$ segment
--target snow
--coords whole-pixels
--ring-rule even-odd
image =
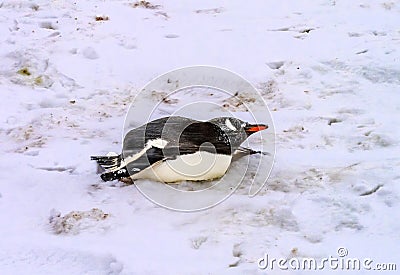
[[[395,215],[400,212],[399,126],[400,98],[397,93],[400,83],[400,2],[380,0],[347,1],[339,0],[253,2],[233,1],[152,1],[150,7],[134,6],[135,1],[32,1],[6,0],[0,3],[0,92],[2,96],[0,114],[1,159],[0,164],[0,274],[273,274],[308,274],[308,271],[259,270],[256,261],[267,253],[271,257],[334,257],[339,246],[347,248],[350,257],[371,258],[375,262],[399,264],[400,223]],[[267,183],[256,197],[248,197],[249,178],[226,200],[212,208],[192,213],[183,213],[164,209],[147,200],[134,185],[125,186],[121,183],[102,183],[89,156],[120,151],[125,116],[132,101],[143,86],[158,75],[177,68],[192,65],[209,65],[227,68],[241,75],[257,87],[271,111],[275,126],[277,151],[273,170]],[[237,176],[246,163],[237,161],[230,170],[232,179]]]

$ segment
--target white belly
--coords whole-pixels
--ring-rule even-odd
[[[173,160],[168,160],[156,163],[152,166],[147,168],[142,171],[131,176],[132,179],[149,179],[169,183],[188,180],[193,181],[198,181],[215,179],[223,176],[229,167],[231,162],[231,156],[229,155],[213,154],[205,151],[187,155],[182,155]]]

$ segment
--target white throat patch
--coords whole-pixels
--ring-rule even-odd
[[[237,131],[237,128],[235,128],[229,119],[226,119],[225,123],[228,128],[234,131]]]

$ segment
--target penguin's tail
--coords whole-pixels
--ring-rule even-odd
[[[122,159],[120,155],[114,154],[116,155],[97,156],[91,156],[91,160],[93,160],[97,162],[99,166],[106,170],[113,170],[118,168],[119,167],[120,167]]]

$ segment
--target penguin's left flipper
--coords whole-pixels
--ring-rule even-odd
[[[270,153],[261,151],[257,151],[250,148],[243,147],[239,147],[237,150],[241,151],[241,152],[249,154],[249,155],[256,154],[270,155]]]
[[[266,155],[270,155],[270,153],[261,151],[257,151],[250,148],[242,147],[238,147],[237,151],[236,149],[233,155],[233,161],[237,160],[243,157],[248,155],[259,154]]]

